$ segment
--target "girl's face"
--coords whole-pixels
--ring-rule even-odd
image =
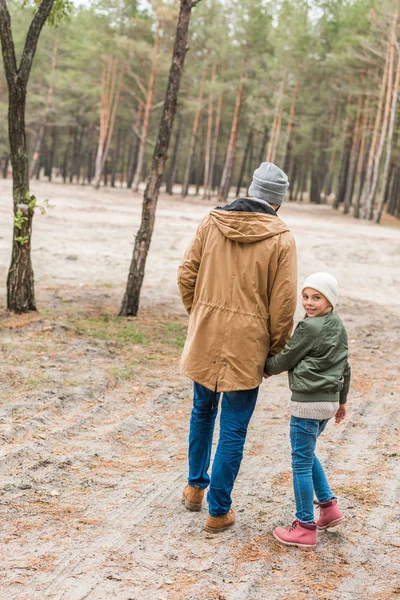
[[[302,293],[302,305],[305,310],[308,317],[315,317],[324,314],[327,308],[332,307],[326,298],[326,297],[316,290],[312,288],[305,288]]]

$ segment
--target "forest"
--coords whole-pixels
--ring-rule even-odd
[[[2,598],[25,600],[389,600],[399,597],[399,400],[400,232],[399,1],[387,0],[0,0],[0,516],[2,525],[0,575]],[[340,284],[337,311],[346,328],[352,377],[345,421],[328,423],[317,448],[347,522],[339,530],[319,531],[315,550],[281,546],[271,533],[279,524],[290,523],[295,513],[289,433],[289,392],[286,373],[263,380],[246,439],[243,459],[232,495],[237,524],[217,535],[204,530],[207,508],[189,512],[181,501],[188,474],[188,443],[193,402],[193,382],[182,374],[179,363],[190,329],[176,281],[180,264],[211,210],[247,193],[255,169],[266,160],[288,173],[289,191],[279,213],[260,215],[291,232],[296,243],[299,284],[313,272],[330,272]],[[236,329],[246,312],[234,310],[228,334],[246,336],[270,322],[270,315],[256,315],[257,325]],[[251,283],[263,269],[262,252],[245,272],[249,290],[237,286],[238,296],[262,296]],[[305,319],[300,293],[294,322]],[[228,369],[245,353],[229,352]],[[224,287],[216,276],[210,285]],[[295,269],[284,278],[294,282]]]
[[[290,200],[327,203],[357,218],[380,221],[383,210],[398,218],[400,214],[399,115],[397,108],[400,73],[398,6],[394,0],[298,0],[273,3],[262,0],[202,0],[192,12],[188,49],[164,179],[168,194],[195,194],[205,198],[217,196],[219,201],[245,192],[255,168],[263,159],[278,163],[290,176]],[[28,84],[26,126],[30,177],[97,186],[126,186],[137,192],[149,172],[164,99],[177,18],[178,3],[158,0],[147,2],[104,0],[77,5],[63,3],[63,14],[42,29]],[[1,176],[10,176],[7,122],[7,88],[4,67],[0,63],[0,144]],[[32,6],[8,1],[17,55],[21,50],[32,15]]]

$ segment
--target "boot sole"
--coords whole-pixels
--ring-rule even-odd
[[[330,529],[336,528],[337,527],[346,521],[346,518],[344,516],[332,521],[326,525],[322,526],[317,526],[317,530],[320,531],[324,531]]]
[[[210,533],[217,534],[221,532],[223,532],[231,528],[234,524],[235,523],[231,523],[231,524],[225,526],[217,529],[209,527],[206,524],[203,528],[203,530]]]
[[[315,548],[317,544],[309,545],[297,543],[289,542],[284,541],[281,539],[273,532],[273,537],[280,543],[287,546],[292,546],[297,547],[301,549],[304,549]]]
[[[185,496],[183,494],[182,497],[182,502],[185,506],[186,509],[190,511],[195,512],[201,511],[202,505],[202,503],[198,504],[199,503],[193,503],[187,500]]]

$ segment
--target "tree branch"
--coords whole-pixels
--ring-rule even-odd
[[[27,85],[28,80],[39,36],[42,29],[51,11],[55,0],[42,0],[42,1],[33,19],[29,28],[24,47],[18,72],[18,76],[21,81],[23,86]],[[1,3],[4,0],[0,0]]]
[[[14,43],[13,40],[11,26],[11,19],[5,0],[0,0],[0,34],[3,58],[4,62],[6,75],[10,90],[15,85],[15,77],[17,72],[17,68]]]

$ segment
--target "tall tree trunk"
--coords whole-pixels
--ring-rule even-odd
[[[380,222],[387,189],[392,148],[393,135],[396,115],[396,110],[398,98],[400,81],[400,56],[398,53],[397,60],[396,77],[393,88],[392,88],[391,84],[388,88],[388,99],[390,102],[390,95],[392,96],[391,100],[390,117],[389,128],[386,143],[386,155],[382,178],[380,197],[378,203],[377,212],[375,218],[376,223]],[[393,54],[395,49],[393,44]]]
[[[352,145],[351,146],[349,163],[344,200],[344,214],[348,214],[351,206],[354,188],[356,164],[358,155],[360,131],[360,126],[363,102],[363,94],[360,94],[358,100],[356,118],[353,133]]]
[[[380,166],[389,119],[392,96],[393,82],[394,59],[395,51],[396,34],[397,18],[398,16],[397,11],[393,20],[392,31],[389,49],[389,61],[386,99],[381,130],[380,138],[376,154],[374,160],[371,184],[369,192],[366,198],[366,206],[365,215],[368,220],[372,220],[373,218],[374,202],[378,184],[378,180],[380,172]]]
[[[9,157],[10,156],[7,155],[3,156],[0,162],[1,162],[1,167],[2,177],[5,179],[7,179],[8,173],[9,161]]]
[[[289,146],[294,122],[294,118],[296,105],[299,88],[299,74],[297,74],[295,84],[293,91],[292,100],[290,108],[289,117],[287,125],[285,140],[281,160],[281,164],[283,168],[287,168],[286,161]]]
[[[117,133],[117,137],[116,142],[113,149],[112,157],[111,180],[111,187],[115,187],[116,176],[117,172],[119,157],[120,152],[121,134],[121,129],[119,129]]]
[[[208,193],[207,198],[211,198],[211,195],[214,188],[214,181],[215,167],[219,134],[221,120],[223,101],[223,92],[222,90],[218,98],[217,109],[215,119],[214,132],[212,140],[211,151],[210,166],[209,170]],[[222,69],[221,81],[223,84],[225,72],[225,65]]]
[[[253,143],[253,135],[254,133],[252,128],[250,128],[247,140],[244,154],[240,172],[237,186],[236,191],[236,196],[239,196],[242,185],[243,177],[245,172],[247,160],[248,159],[249,151]]]
[[[173,152],[171,165],[166,187],[167,194],[173,195],[173,186],[176,181],[178,162],[179,153],[182,140],[183,122],[182,115],[178,114],[177,118],[178,122],[178,126],[176,134],[174,148]]]
[[[122,142],[122,148],[121,152],[122,156],[122,166],[120,176],[120,187],[123,187],[127,172],[127,158],[128,160],[127,153],[127,132],[125,131],[123,135]]]
[[[138,160],[132,186],[132,191],[137,192],[139,188],[139,185],[143,175],[144,162],[146,145],[150,120],[150,116],[152,108],[157,62],[158,56],[160,23],[157,17],[156,31],[154,43],[152,65],[149,78],[148,89],[144,113],[143,126],[141,134],[138,159]]]
[[[364,206],[364,218],[368,218],[371,208],[369,200],[373,174],[373,168],[375,157],[376,147],[379,131],[381,124],[382,112],[389,70],[389,49],[386,57],[379,97],[378,106],[375,119],[373,134],[369,150],[367,168],[365,177],[362,202]],[[389,40],[389,47],[390,49],[390,44],[391,40]]]
[[[97,189],[100,184],[101,177],[107,157],[112,137],[115,120],[118,108],[119,101],[125,69],[125,65],[121,67],[119,65],[119,59],[116,57],[105,56],[103,60],[101,105],[100,110],[100,129],[94,180],[93,184]]]
[[[352,130],[350,116],[350,108],[352,104],[352,97],[349,93],[346,109],[346,115],[343,129],[344,133],[344,138],[343,147],[339,163],[339,169],[335,193],[335,197],[333,203],[333,208],[338,209],[340,205],[344,200],[349,162],[350,151],[352,140],[352,136],[351,134]]]
[[[258,163],[262,163],[266,154],[267,145],[269,140],[269,127],[266,125],[264,128],[263,136],[261,146],[259,158]]]
[[[267,152],[266,157],[266,162],[273,162],[275,159],[277,148],[279,142],[280,128],[282,116],[282,102],[284,95],[287,79],[287,69],[285,69],[284,73],[277,97],[273,120]]]
[[[29,186],[29,165],[26,140],[25,115],[27,85],[37,44],[41,31],[54,4],[54,0],[42,0],[31,22],[26,38],[18,68],[11,28],[11,19],[5,0],[0,0],[0,34],[3,59],[8,88],[9,105],[8,112],[8,125],[10,148],[10,154],[13,172],[13,195],[14,217],[12,257],[7,280],[7,308],[16,313],[21,313],[36,309],[34,290],[34,278],[31,260],[31,245],[32,223],[35,205],[35,199],[30,195]]]
[[[226,157],[220,185],[219,197],[219,201],[225,201],[228,196],[231,183],[233,165],[235,156],[236,148],[237,135],[240,112],[242,104],[244,87],[246,75],[247,61],[247,44],[244,49],[244,56],[242,64],[241,78],[234,111],[230,135]]]
[[[38,167],[40,163],[40,156],[43,138],[47,122],[47,120],[52,108],[52,104],[54,88],[54,77],[57,64],[58,46],[59,40],[57,35],[54,45],[51,64],[50,81],[47,93],[46,103],[43,114],[41,118],[35,144],[33,155],[30,166],[30,178],[34,177],[37,173]]]
[[[132,186],[134,174],[136,170],[140,142],[140,138],[137,132],[139,132],[141,124],[143,120],[145,105],[143,102],[139,102],[135,117],[134,123],[132,128],[133,130],[133,140],[131,146],[131,151],[129,161],[128,171],[127,176],[127,187],[129,190]]]
[[[214,96],[214,85],[216,73],[216,60],[214,60],[212,69],[211,86],[211,90],[209,96],[208,112],[207,131],[207,135],[205,153],[204,181],[203,192],[203,198],[207,197],[209,193],[210,177],[211,147],[212,141],[213,110]]]
[[[194,155],[197,132],[200,120],[200,117],[202,106],[203,97],[205,81],[207,70],[208,51],[207,50],[204,60],[204,64],[201,77],[198,100],[189,144],[188,158],[187,158],[184,176],[181,194],[183,198],[188,194],[193,156]]]
[[[355,178],[354,201],[353,215],[355,219],[360,217],[360,205],[366,165],[366,158],[367,138],[370,124],[372,117],[369,112],[369,106],[370,98],[367,94],[366,101],[363,113],[361,128],[361,139],[357,162],[357,166]]]
[[[48,181],[51,181],[53,172],[57,138],[57,128],[54,124],[51,129],[51,143],[49,149],[47,165],[46,170],[44,175],[48,177]]]
[[[135,239],[135,243],[128,278],[126,290],[118,316],[136,316],[139,307],[140,293],[143,281],[147,256],[155,223],[156,208],[166,160],[177,104],[181,76],[186,53],[191,10],[200,0],[181,0],[172,60],[162,115],[150,173],[144,194],[141,225]]]

